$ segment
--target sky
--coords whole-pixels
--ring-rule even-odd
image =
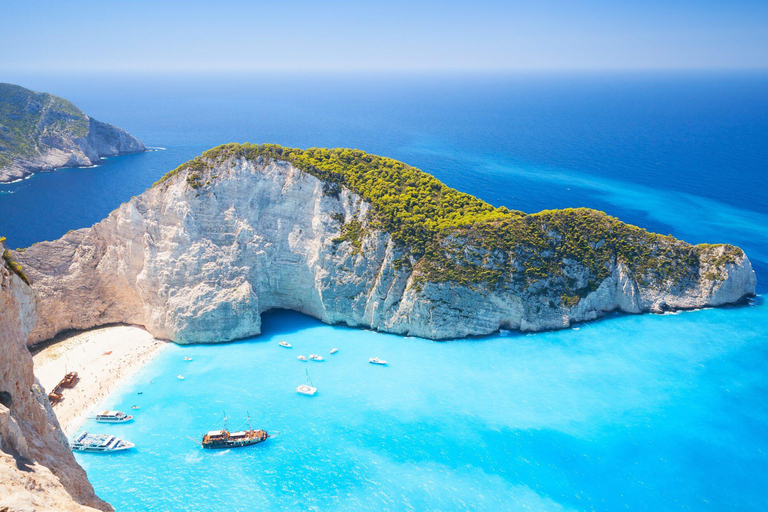
[[[717,69],[768,69],[768,0],[642,0],[546,0],[520,1],[474,0],[470,1],[394,0],[376,2],[365,0],[271,0],[165,1],[161,0],[0,0],[0,72],[173,71],[334,71],[442,71]]]

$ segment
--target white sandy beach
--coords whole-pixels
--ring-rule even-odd
[[[156,340],[144,329],[134,326],[113,326],[77,333],[43,350],[34,356],[34,372],[46,391],[50,392],[68,371],[78,373],[80,380],[74,388],[63,390],[64,400],[53,407],[63,430],[68,436],[72,436],[88,417],[96,412],[96,405],[132,376],[165,347],[167,342]]]

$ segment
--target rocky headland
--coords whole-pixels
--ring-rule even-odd
[[[259,334],[261,313],[276,308],[296,310],[327,322],[437,339],[489,334],[501,329],[532,331],[562,328],[615,311],[631,313],[656,312],[732,304],[755,292],[756,278],[746,254],[731,245],[694,245],[620,222],[602,212],[588,209],[553,210],[530,214],[491,205],[445,186],[433,177],[400,162],[349,149],[292,149],[271,145],[228,144],[214,149],[174,170],[141,195],[130,200],[93,227],[74,231],[55,241],[39,243],[11,256],[22,263],[37,295],[37,320],[27,341],[34,343],[67,329],[84,329],[111,323],[143,325],[152,335],[181,343],[226,341]]]
[[[0,262],[0,511],[77,511],[112,510],[111,506],[97,498],[84,470],[77,464],[47,398],[47,394],[33,375],[33,359],[25,343],[35,321],[34,293],[19,274],[18,266],[7,256],[0,238],[0,250],[5,256]]]
[[[145,151],[145,145],[120,128],[96,120],[86,115],[69,101],[51,94],[35,92],[13,84],[0,83],[0,182],[16,181],[38,171],[49,171],[56,168],[88,166],[96,164],[103,157]]]

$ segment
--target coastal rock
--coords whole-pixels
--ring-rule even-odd
[[[305,170],[289,161],[269,155],[284,154],[271,147],[225,146],[179,168],[150,190],[124,204],[95,226],[71,232],[56,241],[39,243],[14,256],[22,262],[37,294],[38,318],[28,343],[46,339],[65,329],[81,329],[118,322],[142,325],[155,336],[182,343],[219,342],[260,334],[260,313],[277,308],[299,311],[325,322],[438,339],[490,334],[500,329],[530,331],[564,328],[617,310],[629,313],[654,312],[730,304],[754,293],[756,278],[746,254],[729,245],[695,246],[629,226],[600,212],[584,209],[551,211],[530,215],[496,208],[451,190],[420,171],[412,175],[441,198],[455,194],[465,212],[471,205],[491,220],[441,231],[440,240],[417,251],[401,241],[403,234],[385,228],[399,225],[400,218],[383,219],[381,194],[368,201],[346,184],[318,178],[323,169],[307,166]],[[358,151],[348,158],[371,163],[375,158]],[[340,181],[343,170],[331,175]]]
[[[102,157],[145,151],[145,145],[121,129],[98,121],[86,115],[67,100],[45,93],[38,93],[15,85],[0,83],[0,182],[16,181],[38,171],[49,171],[57,168],[89,166],[98,163]]]
[[[33,290],[8,265],[7,261],[0,261],[0,511],[75,511],[114,510],[95,495],[83,469],[76,462],[47,399],[45,392],[34,377],[32,357],[25,344],[35,318]],[[0,241],[0,253],[5,250]]]

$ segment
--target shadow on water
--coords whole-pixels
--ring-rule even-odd
[[[260,337],[267,337],[298,332],[306,329],[325,325],[324,323],[314,318],[302,313],[296,311],[284,309],[272,309],[261,314],[261,323],[262,335],[252,339],[257,339]]]

